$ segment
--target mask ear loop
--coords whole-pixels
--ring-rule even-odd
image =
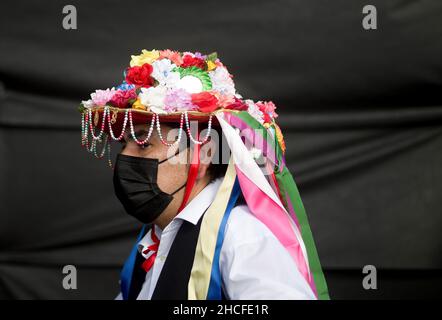
[[[186,186],[185,193],[183,199],[183,201],[178,210],[178,213],[182,211],[186,205],[189,198],[194,185],[195,184],[199,168],[200,162],[200,144],[195,143],[192,157],[193,157],[189,170],[187,183]],[[198,141],[199,139],[199,132],[197,129],[195,140]]]

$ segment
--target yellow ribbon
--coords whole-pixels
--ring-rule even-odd
[[[221,184],[214,200],[203,217],[194,258],[193,266],[191,272],[188,285],[188,300],[205,300],[207,296],[211,275],[212,266],[219,228],[225,212],[232,191],[236,176],[235,167],[233,163],[233,159],[231,156],[225,176]]]

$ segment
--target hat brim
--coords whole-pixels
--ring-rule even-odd
[[[152,122],[152,118],[155,114],[159,118],[160,124],[166,124],[178,123],[179,125],[183,112],[178,112],[163,114],[157,114],[149,111],[131,108],[125,108],[109,107],[109,116],[106,116],[104,124],[104,131],[109,134],[109,123],[108,119],[110,118],[111,122],[110,124],[115,135],[120,135],[124,122],[126,112],[130,110],[132,117],[132,122],[133,126],[142,124],[145,125],[150,126]],[[208,124],[210,117],[212,126],[218,127],[219,123],[215,113],[221,112],[225,109],[217,109],[216,112],[209,113],[205,113],[197,111],[187,111],[188,119],[190,121],[196,121],[200,124]],[[105,107],[94,107],[89,109],[85,108],[83,111],[91,115],[93,119],[91,119],[93,126],[97,128],[97,130],[103,126],[103,115]],[[127,129],[130,125],[130,121],[128,116],[126,127]],[[186,128],[184,123],[184,128]]]

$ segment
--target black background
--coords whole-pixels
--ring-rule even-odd
[[[237,90],[245,97],[275,101],[288,148],[287,161],[297,183],[308,215],[333,299],[411,298],[439,298],[442,281],[441,235],[442,170],[442,2],[405,0],[365,1],[356,0],[170,1],[2,1],[0,13],[0,299],[109,299],[117,295],[119,271],[135,239],[139,224],[127,216],[113,194],[111,172],[104,161],[95,160],[80,147],[80,116],[77,111],[79,100],[86,100],[93,89],[111,87],[120,83],[131,54],[138,54],[142,48],[208,52],[216,51],[235,78]],[[362,7],[368,4],[376,5],[378,15],[378,29],[369,31],[362,29]],[[78,268],[78,290],[63,290],[62,266],[73,264]],[[362,289],[362,267],[368,264],[376,266],[378,271],[378,290]],[[78,30],[63,30],[62,7],[69,4],[77,6]]]

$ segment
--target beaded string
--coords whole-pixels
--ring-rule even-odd
[[[133,123],[132,110],[126,109],[121,133],[117,138],[112,130],[111,119],[111,113],[108,106],[106,106],[103,111],[103,117],[100,129],[100,133],[97,136],[93,127],[92,114],[92,110],[91,109],[83,113],[81,121],[82,132],[81,139],[82,146],[85,146],[88,152],[93,153],[98,159],[102,159],[107,149],[108,156],[108,164],[113,170],[113,165],[111,159],[111,138],[116,141],[120,141],[123,137],[129,120],[129,123],[131,134],[135,142],[139,145],[144,145],[150,138],[153,132],[154,127],[156,127],[160,140],[163,144],[169,147],[179,143],[182,137],[182,134],[184,130],[184,122],[186,126],[186,131],[191,141],[195,144],[201,145],[205,143],[209,138],[212,126],[212,113],[209,117],[207,131],[203,139],[201,140],[197,140],[192,136],[187,111],[181,113],[180,120],[180,125],[178,137],[173,143],[166,142],[162,136],[159,115],[155,113],[153,113],[148,132],[147,137],[141,141],[136,137]],[[98,155],[97,151],[97,142],[100,142],[104,140],[102,150]],[[104,129],[106,120],[108,121],[109,131],[109,135],[104,133]],[[92,138],[92,142],[89,141],[89,131]],[[104,139],[102,140],[103,135],[105,135]]]
[[[114,170],[114,169],[111,158],[111,142],[109,137],[109,141],[107,145],[108,160],[108,164],[111,169]]]
[[[182,114],[181,113],[180,122],[180,126],[178,134],[178,138],[172,143],[169,143],[164,140],[162,136],[160,124],[159,119],[159,115],[156,115],[156,126],[159,137],[162,144],[167,146],[169,147],[178,144],[181,139],[183,130],[184,115]]]
[[[81,132],[82,136],[82,140],[81,145],[84,146],[86,145],[87,150],[89,148],[88,133],[88,123],[89,117],[88,113],[83,113],[82,116],[82,128]]]
[[[108,142],[108,137],[106,134],[105,136],[101,153],[100,154],[99,156],[97,153],[97,141],[94,141],[93,144],[93,152],[96,158],[100,159],[103,158],[104,154],[105,153]]]
[[[142,141],[139,141],[136,136],[135,134],[132,117],[132,111],[130,110],[128,114],[129,114],[129,122],[131,134],[135,142],[139,145],[144,145],[150,138],[153,131],[155,120],[156,114],[154,113],[150,124],[150,128],[149,128],[147,137]]]
[[[119,141],[123,138],[126,128],[128,117],[129,109],[126,109],[124,117],[124,120],[121,133],[120,134],[118,137],[115,137],[114,133],[112,129],[111,122],[111,116],[109,111],[107,115],[108,121],[109,131],[110,135],[114,140]]]
[[[210,135],[212,122],[212,113],[209,118],[208,123],[207,131],[204,138],[201,140],[196,140],[192,135],[190,129],[190,125],[189,123],[187,111],[185,111],[184,114],[186,122],[187,132],[188,135],[191,140],[194,144],[198,144],[200,145],[205,143],[208,139]]]
[[[107,106],[104,108],[102,122],[101,127],[101,131],[98,136],[95,136],[95,132],[92,123],[92,112],[93,111],[89,110],[89,125],[92,136],[93,139],[96,140],[102,139],[101,138],[104,132],[105,123],[106,121],[106,116],[109,111],[109,109]]]

